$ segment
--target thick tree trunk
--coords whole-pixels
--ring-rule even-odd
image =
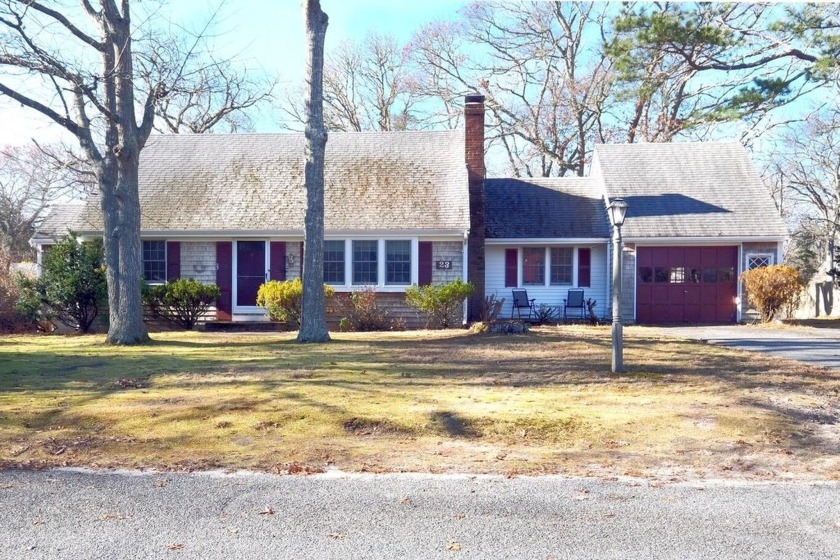
[[[305,161],[305,181],[307,192],[307,208],[305,220],[305,244],[303,276],[304,289],[301,326],[298,336],[298,342],[325,342],[330,340],[326,322],[326,309],[323,283],[324,190],[324,161],[327,133],[323,118],[323,77],[324,43],[329,17],[321,10],[319,0],[304,0],[304,16],[307,34],[307,86],[306,103],[307,119],[305,131],[306,140]]]
[[[141,286],[142,268],[142,249],[140,237],[139,164],[140,151],[151,131],[151,122],[144,118],[143,126],[137,126],[135,115],[135,91],[133,80],[130,16],[127,5],[121,15],[115,4],[105,0],[103,4],[104,30],[109,48],[102,54],[105,68],[112,68],[115,73],[114,80],[105,90],[105,104],[115,114],[106,134],[106,145],[108,152],[104,155],[108,181],[100,183],[105,228],[106,262],[108,269],[109,316],[110,320],[107,341],[112,344],[134,344],[146,342],[149,338],[143,319]]]
[[[107,269],[109,312],[109,328],[107,341],[112,344],[134,344],[148,341],[149,337],[143,319],[141,287],[142,267],[142,250],[139,236],[140,224],[140,210],[138,190],[138,165],[132,161],[120,161],[117,181],[114,189],[103,190],[102,202],[105,230],[104,238]]]

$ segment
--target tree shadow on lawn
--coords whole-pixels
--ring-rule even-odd
[[[388,382],[439,385],[443,379],[461,384],[515,387],[646,382],[681,383],[695,379],[702,383],[711,378],[747,389],[768,384],[768,370],[779,376],[780,362],[745,352],[722,350],[698,341],[663,340],[651,337],[630,337],[625,345],[626,374],[610,374],[609,335],[575,334],[545,330],[524,335],[461,335],[445,338],[390,340],[341,340],[321,346],[301,345],[291,340],[258,339],[229,342],[157,341],[130,354],[121,354],[118,347],[91,348],[100,354],[79,357],[62,349],[37,354],[11,353],[0,371],[0,391],[60,389],[83,382],[105,394],[125,389],[118,384],[121,379],[148,379],[163,374],[188,374],[211,378],[223,373],[261,375],[266,389],[272,390],[296,382],[299,376],[316,371],[320,376],[369,372],[384,376]],[[839,375],[801,366],[794,377],[773,380],[792,389],[840,379]],[[176,354],[181,347],[208,351],[195,356]],[[228,385],[236,380],[219,379],[220,384]],[[234,354],[218,350],[234,347]],[[370,380],[359,377],[364,387]],[[201,385],[214,382],[204,378]],[[167,347],[177,351],[167,355]],[[326,378],[317,382],[330,383]]]
[[[445,391],[447,386],[510,388],[546,388],[566,386],[702,385],[718,383],[731,386],[733,390],[767,387],[799,393],[815,389],[827,390],[830,383],[837,387],[840,375],[803,366],[786,375],[786,363],[745,352],[724,350],[700,342],[631,337],[626,346],[627,374],[610,374],[608,338],[544,331],[522,336],[458,336],[443,339],[375,340],[349,340],[316,347],[292,342],[261,339],[237,342],[237,355],[247,354],[247,347],[254,347],[255,358],[251,360],[230,360],[228,352],[196,356],[166,355],[165,348],[200,347],[204,344],[181,341],[160,341],[148,347],[149,352],[138,355],[120,355],[116,348],[111,355],[75,356],[65,353],[9,354],[10,359],[0,371],[0,392],[9,394],[30,391],[68,391],[85,401],[154,384],[157,375],[186,375],[192,378],[179,383],[187,390],[196,383],[205,389],[252,385],[270,394],[276,391],[305,391],[305,387],[333,388],[370,394],[382,388],[387,391],[437,387]],[[282,355],[272,355],[271,349],[282,349]]]

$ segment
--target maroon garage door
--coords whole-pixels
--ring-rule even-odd
[[[737,272],[738,247],[638,247],[637,252],[637,322],[650,324],[685,323],[730,323],[736,321]]]

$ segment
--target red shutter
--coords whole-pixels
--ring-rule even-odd
[[[216,283],[220,290],[221,294],[217,302],[217,320],[230,321],[232,318],[232,242],[216,242],[216,258],[217,268]]]
[[[517,287],[518,283],[518,249],[505,249],[505,287]]]
[[[180,278],[180,242],[168,241],[166,248],[167,272],[166,280],[171,281],[176,280]]]
[[[285,281],[286,279],[286,242],[270,242],[270,280]]]
[[[590,287],[591,283],[591,249],[587,248],[578,248],[578,287]]]
[[[432,284],[433,269],[432,250],[432,242],[419,242],[418,259],[418,284],[422,286]]]

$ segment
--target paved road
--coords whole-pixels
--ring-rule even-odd
[[[426,559],[695,558],[838,558],[840,551],[840,483],[658,483],[550,477],[505,479],[497,477],[394,475],[319,475],[306,477],[241,474],[134,474],[8,471],[0,473],[0,558],[35,559],[199,558],[204,559],[267,558],[301,559],[374,558]]]
[[[830,368],[840,369],[840,330],[805,327],[787,328],[759,328],[746,325],[728,326],[672,327],[662,327],[662,332],[667,335],[706,340],[711,343],[774,355]]]

